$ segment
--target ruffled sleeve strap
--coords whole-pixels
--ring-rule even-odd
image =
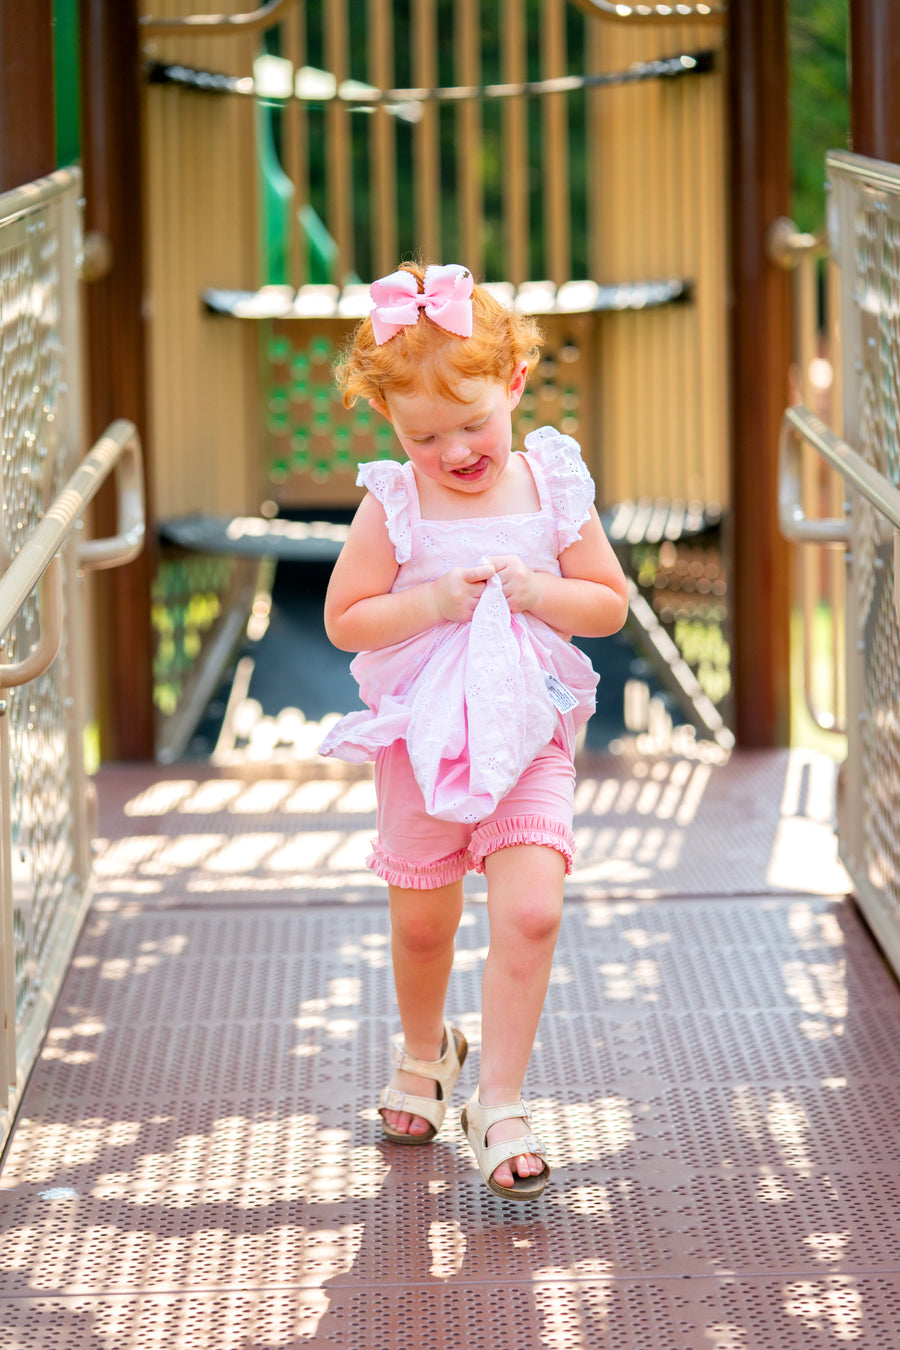
[[[523,441],[531,459],[538,462],[544,476],[556,521],[559,549],[563,550],[580,538],[580,529],[588,518],[595,496],[595,485],[583,460],[578,443],[571,437],[547,426],[529,433]]]
[[[394,549],[397,562],[401,564],[409,561],[411,554],[411,529],[409,484],[404,465],[394,461],[383,460],[361,463],[358,467],[357,486],[363,486],[376,497],[385,510],[387,530]]]

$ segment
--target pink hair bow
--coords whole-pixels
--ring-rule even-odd
[[[423,307],[427,317],[446,330],[461,337],[471,337],[473,324],[472,300],[473,279],[469,270],[458,264],[430,265],[425,272],[423,293],[419,293],[417,279],[411,272],[400,270],[371,284],[370,293],[375,305],[370,315],[376,344],[381,345],[390,339],[403,327],[417,322],[419,309]]]

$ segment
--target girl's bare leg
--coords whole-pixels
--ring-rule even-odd
[[[519,845],[498,850],[485,858],[491,938],[482,980],[482,1043],[478,1098],[485,1107],[519,1101],[548,985],[562,911],[565,859],[555,849],[540,845]],[[497,1167],[493,1175],[499,1185],[513,1185],[513,1165],[520,1176],[538,1175],[543,1169],[543,1160],[527,1153]],[[499,1121],[487,1133],[491,1145],[522,1136],[521,1120]]]
[[[440,1059],[443,1048],[443,1024],[446,995],[454,954],[454,942],[463,906],[463,885],[461,880],[433,890],[414,890],[389,885],[391,924],[391,945],[396,994],[406,1050],[410,1055],[427,1061]],[[390,1086],[420,1096],[436,1095],[436,1082],[396,1069]],[[385,1110],[385,1119],[397,1131],[414,1135],[426,1133],[430,1126],[424,1118],[403,1112]]]

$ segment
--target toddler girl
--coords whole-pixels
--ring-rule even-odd
[[[440,1128],[467,1049],[463,1034],[444,1020],[444,1006],[463,901],[463,877],[470,868],[486,875],[491,939],[482,981],[482,1049],[478,1087],[462,1113],[462,1125],[489,1188],[504,1199],[532,1200],[543,1192],[551,1169],[520,1095],[548,984],[572,850],[575,733],[593,711],[597,677],[570,637],[610,635],[621,627],[627,612],[626,582],[593,506],[594,488],[575,441],[546,427],[525,437],[525,453],[513,452],[511,418],[543,342],[534,322],[497,302],[463,267],[407,265],[370,287],[375,309],[358,327],[336,373],[347,407],[362,396],[390,422],[408,462],[362,463],[357,481],[367,488],[328,586],[324,620],[334,645],[359,654],[351,665],[367,708],[341,719],[321,745],[321,753],[359,762],[373,759],[379,813],[370,867],[388,883],[395,984],[403,1033],[395,1049],[393,1078],[379,1099],[382,1128],[392,1142],[427,1144]]]

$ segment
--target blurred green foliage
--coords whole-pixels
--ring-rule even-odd
[[[790,68],[791,151],[793,174],[792,216],[803,231],[816,232],[824,223],[824,157],[827,150],[849,148],[848,56],[848,0],[789,0],[788,13]]]

